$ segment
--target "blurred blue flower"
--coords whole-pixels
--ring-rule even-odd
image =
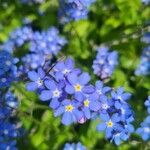
[[[31,52],[40,53],[45,55],[49,54],[53,55],[57,55],[57,54],[67,42],[65,39],[66,38],[60,37],[58,29],[54,27],[52,27],[47,30],[48,31],[36,32],[34,33],[33,38],[31,42],[30,52],[31,50]]]
[[[101,79],[103,79],[111,77],[112,73],[113,73],[115,68],[118,63],[117,59],[118,57],[118,55],[116,51],[111,52],[107,51],[109,50],[108,47],[98,47],[97,50],[98,52],[96,58],[93,62],[93,66],[92,66],[94,70],[94,74],[98,75]]]
[[[66,143],[63,149],[64,150],[87,150],[85,146],[83,146],[79,141],[78,143],[74,143],[70,144],[71,143]]]
[[[150,115],[141,123],[141,127],[139,127],[136,131],[136,133],[140,135],[144,141],[146,141],[150,140]]]
[[[5,51],[1,50],[3,51],[0,51],[0,65],[1,63],[0,68],[0,88],[7,87],[11,84],[12,81],[16,80],[17,76],[17,68],[15,64],[19,61],[18,60],[17,58],[13,58],[11,54],[9,52]]]
[[[12,53],[16,48],[22,46],[25,42],[29,42],[32,38],[33,34],[33,32],[31,28],[27,26],[23,26],[25,27],[20,27],[22,28],[19,27],[12,32],[11,32],[8,40],[2,45],[2,49],[3,49]]]
[[[150,3],[150,0],[142,0],[143,3],[147,5]]]
[[[77,20],[86,19],[88,14],[88,11],[90,10],[88,10],[90,6],[95,0],[81,0],[83,1],[79,0],[59,0],[60,7],[59,10],[58,14],[60,22],[60,23],[65,24],[63,23],[67,23],[74,20],[76,21]]]
[[[40,67],[37,71],[36,73],[36,71],[32,71],[28,72],[28,77],[32,82],[27,83],[26,86],[27,90],[31,91],[35,91],[35,90],[43,88],[45,74],[44,70],[41,68]]]
[[[144,103],[146,107],[147,105],[147,110],[150,115],[150,96],[148,96],[148,99],[144,102],[146,103]]]
[[[12,112],[17,108],[18,104],[16,97],[9,91],[5,92],[7,93],[1,93],[0,96],[1,97],[0,100],[0,149],[2,150],[11,149],[13,150],[17,150],[16,145],[16,138],[18,137],[18,133],[16,124],[12,122],[12,116],[14,117]]]
[[[141,41],[146,43],[148,46],[146,46],[143,50],[141,57],[141,59],[139,65],[138,64],[136,71],[135,69],[135,74],[138,75],[149,75],[150,73],[150,33],[148,32],[149,33],[145,33],[141,40]]]

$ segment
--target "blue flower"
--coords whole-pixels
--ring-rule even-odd
[[[40,98],[43,102],[44,101],[50,100],[50,108],[51,106],[54,110],[55,109],[59,106],[60,102],[59,100],[62,96],[62,85],[60,84],[58,84],[52,80],[46,80],[44,83],[46,87],[46,89],[41,91]]]
[[[64,150],[87,150],[85,146],[83,146],[79,141],[78,143],[74,143],[70,144],[71,143],[66,143],[63,149]]]
[[[54,75],[57,80],[64,80],[65,76],[66,78],[69,73],[74,73],[79,74],[81,71],[79,69],[75,69],[74,66],[74,62],[72,58],[70,57],[68,57],[65,61],[61,61],[56,64],[53,70],[54,70]]]
[[[90,81],[90,77],[88,73],[83,73],[78,76],[78,75],[74,73],[70,73],[67,77],[67,79],[69,83],[67,85],[66,83],[65,91],[69,94],[75,94],[75,98],[80,99],[83,95],[83,93],[92,93],[94,90],[92,86],[87,86],[88,82]]]
[[[83,99],[80,99],[81,103],[81,109],[83,112],[85,119],[90,119],[91,117],[92,112],[96,112],[100,110],[100,103],[97,98],[94,94],[89,94],[91,95],[85,95],[81,98]]]
[[[145,101],[144,105],[145,103],[145,106],[147,106],[148,113],[150,114],[150,96],[147,97],[149,98]]]
[[[116,92],[114,91],[111,92],[112,99],[117,100],[117,102],[120,101],[121,103],[125,103],[129,98],[130,100],[131,94],[129,93],[125,93],[123,87],[119,87]]]
[[[114,131],[119,131],[123,130],[123,126],[122,128],[121,124],[119,124],[120,118],[118,114],[116,113],[117,114],[113,114],[111,117],[107,114],[101,114],[100,117],[102,121],[105,121],[101,123],[97,126],[97,130],[100,131],[107,130],[105,131],[106,133],[106,138],[111,138],[113,134]]]
[[[111,90],[111,88],[107,86],[104,86],[102,81],[98,80],[100,81],[96,81],[95,86],[96,90],[95,88],[95,93],[97,96],[98,98],[100,95],[104,95],[110,92]]]
[[[27,83],[26,86],[27,90],[32,91],[39,89],[41,89],[43,87],[43,83],[45,75],[45,73],[42,68],[39,68],[37,72],[36,71],[32,71],[28,72],[28,77],[32,82]]]
[[[67,99],[63,101],[61,106],[56,109],[54,114],[56,115],[54,116],[58,116],[62,115],[62,120],[61,120],[64,125],[69,125],[74,122],[78,122],[76,121],[81,120],[82,116],[83,118],[83,113],[80,111],[78,109],[79,104],[74,101],[76,100],[67,100]]]
[[[141,127],[139,127],[136,131],[136,133],[140,135],[144,141],[150,140],[150,116],[149,116],[141,123]]]
[[[116,66],[118,62],[117,59],[118,57],[117,52],[114,51],[112,52],[107,51],[109,50],[108,47],[98,47],[97,49],[98,53],[95,60],[93,62],[93,66],[92,66],[94,70],[94,74],[98,75],[101,79],[103,79],[111,77],[112,73],[113,73]]]

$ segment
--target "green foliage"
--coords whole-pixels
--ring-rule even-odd
[[[133,96],[130,102],[135,113],[135,126],[136,128],[145,116],[144,101],[150,92],[150,78],[145,76],[136,77],[134,74],[134,70],[139,62],[143,45],[140,42],[140,38],[143,30],[148,30],[145,27],[146,20],[150,20],[150,8],[141,4],[140,0],[97,0],[95,4],[91,8],[89,15],[89,19],[70,23],[64,26],[63,30],[59,25],[57,16],[58,2],[54,0],[47,0],[43,5],[23,5],[18,2],[20,1],[11,1],[0,1],[0,42],[2,43],[7,39],[10,32],[17,27],[21,26],[23,18],[30,18],[33,22],[33,27],[40,29],[45,29],[52,25],[60,28],[61,34],[69,40],[68,44],[62,51],[60,55],[64,55],[66,56],[71,55],[75,60],[77,66],[90,73],[92,77],[93,84],[98,78],[94,76],[92,68],[92,62],[96,54],[95,47],[101,44],[108,44],[113,49],[117,50],[119,54],[119,64],[110,80],[106,84],[112,87],[124,86],[126,90],[131,92]],[[82,125],[74,125],[67,127],[62,125],[59,118],[55,118],[52,112],[47,105],[40,102],[36,94],[31,92],[26,92],[24,83],[18,83],[13,85],[12,89],[13,89],[19,100],[19,108],[17,112],[18,117],[22,125],[25,129],[25,135],[17,141],[20,150],[61,150],[66,142],[76,142],[80,141],[82,143],[90,150],[146,150],[146,145],[148,148],[148,143],[143,143],[141,139],[135,135],[133,135],[128,143],[124,143],[118,147],[106,141],[103,134],[96,131],[96,126],[99,120],[88,122]],[[38,11],[43,12],[43,16],[39,14]]]

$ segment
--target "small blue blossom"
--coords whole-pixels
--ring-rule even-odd
[[[36,71],[32,71],[28,72],[28,77],[32,82],[27,83],[26,88],[27,86],[27,90],[32,91],[34,91],[43,87],[43,85],[45,74],[44,70],[41,68],[40,67],[36,73]]]
[[[96,112],[99,111],[100,107],[100,103],[97,98],[94,94],[89,94],[91,95],[85,95],[81,98],[83,99],[80,99],[81,103],[81,109],[83,112],[85,121],[87,119],[90,119],[92,114],[92,112]]]
[[[103,79],[111,77],[112,73],[113,73],[116,66],[118,62],[117,59],[118,57],[117,52],[114,51],[112,52],[107,51],[110,50],[106,47],[98,47],[97,49],[98,53],[95,60],[93,62],[93,66],[92,66],[94,70],[94,74],[98,75],[101,79]]]
[[[90,77],[88,73],[83,73],[78,76],[77,74],[73,73],[72,73],[68,75],[67,78],[69,83],[66,85],[65,90],[68,94],[75,94],[75,98],[80,99],[83,95],[83,93],[92,93],[93,91],[93,87],[91,86],[87,86],[88,82],[90,81]]]
[[[95,95],[96,93],[97,97],[101,97],[99,96],[104,95],[111,91],[111,88],[107,86],[104,86],[103,82],[99,80],[100,81],[96,81],[95,86]]]
[[[54,114],[55,116],[59,116],[62,115],[62,120],[61,120],[64,125],[69,125],[74,122],[77,122],[78,120],[82,120],[80,119],[84,116],[83,115],[82,111],[79,111],[78,108],[79,104],[74,101],[76,100],[69,100],[67,99],[63,101],[61,106],[56,109]]]
[[[60,84],[58,84],[52,80],[46,80],[44,83],[47,89],[46,90],[42,90],[41,94],[40,95],[40,99],[43,101],[51,100],[50,105],[50,107],[54,108],[54,109],[58,107],[60,103],[58,99],[61,98],[62,94],[62,85]]]
[[[76,145],[76,143],[69,144],[71,143],[66,143],[63,149],[64,150],[87,150],[85,146],[83,146],[79,141]]]
[[[139,127],[136,131],[136,133],[140,135],[144,141],[146,141],[150,140],[150,116],[149,116],[141,123],[141,127]]]
[[[104,120],[104,122],[99,124],[97,127],[98,131],[101,131],[106,130],[106,138],[111,138],[113,134],[113,133],[115,130],[122,131],[123,129],[121,125],[122,124],[119,124],[120,119],[119,114],[115,113],[117,114],[113,114],[111,117],[107,114],[101,114],[100,117],[103,122]]]
[[[68,57],[65,61],[61,61],[56,64],[53,70],[54,70],[54,73],[53,73],[56,79],[56,80],[60,81],[58,80],[64,80],[65,76],[66,78],[69,73],[73,73],[80,74],[81,73],[80,69],[75,69],[74,66],[74,62],[72,58],[70,57]]]

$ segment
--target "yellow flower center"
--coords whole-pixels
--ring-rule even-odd
[[[113,125],[113,123],[114,122],[111,121],[107,122],[107,126],[110,127],[114,126]]]
[[[89,104],[90,102],[87,98],[84,102],[84,106],[87,107],[89,107]]]
[[[81,91],[82,88],[80,84],[76,84],[75,87],[74,85],[75,91]]]
[[[66,111],[71,112],[72,112],[72,111],[74,108],[71,104],[69,106],[68,104],[65,108]]]

